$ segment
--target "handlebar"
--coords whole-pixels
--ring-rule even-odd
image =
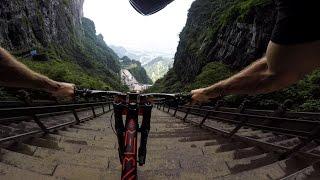
[[[140,97],[153,98],[160,98],[157,100],[168,100],[182,103],[183,102],[190,102],[192,97],[191,93],[178,93],[174,94],[164,93],[155,93],[139,94],[129,93],[125,93],[114,91],[104,91],[98,90],[80,89],[76,88],[75,91],[75,96],[78,97],[89,98],[102,97],[106,97],[113,98],[119,96],[124,96],[132,94],[136,95]]]
[[[125,94],[120,92],[114,91],[107,91],[95,90],[83,89],[79,89],[75,88],[75,96],[86,97],[86,98],[89,97],[107,96],[114,96],[121,95],[125,95]]]
[[[99,90],[81,89],[75,88],[75,95],[77,96],[86,97],[102,95],[105,96],[112,96],[123,95],[132,94],[130,93],[125,93],[114,91],[103,91]],[[146,94],[136,94],[140,96],[151,97],[168,98],[191,98],[191,94],[189,93],[177,93],[173,94],[165,93],[150,93]]]

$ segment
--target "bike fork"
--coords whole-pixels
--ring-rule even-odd
[[[140,129],[141,137],[140,141],[140,145],[138,155],[139,160],[138,161],[140,166],[142,166],[145,164],[147,151],[147,144],[148,136],[150,129],[150,121],[151,117],[152,105],[146,105],[143,112],[143,116],[142,123]]]
[[[114,104],[115,123],[115,128],[118,141],[118,150],[120,162],[121,163],[123,162],[124,154],[124,138],[125,128],[123,123],[123,119],[122,117],[124,109],[121,105],[122,104]]]

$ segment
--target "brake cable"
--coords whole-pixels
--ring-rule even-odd
[[[112,122],[114,114],[114,112],[112,112],[111,117],[109,119],[111,127],[115,135],[117,136],[117,134],[113,126]]]

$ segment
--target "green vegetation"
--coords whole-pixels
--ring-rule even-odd
[[[93,22],[86,18],[81,19],[83,23],[82,27],[84,34],[81,36],[72,35],[69,43],[64,44],[63,46],[53,43],[46,47],[37,47],[31,49],[36,49],[43,59],[34,60],[27,58],[21,58],[22,62],[32,69],[49,77],[55,80],[75,83],[78,86],[88,88],[97,89],[112,90],[127,91],[127,87],[121,85],[119,73],[120,71],[120,65],[118,56],[106,45],[101,35],[96,35],[95,27]]]
[[[96,89],[104,89],[108,90],[113,89],[108,84],[103,81],[103,80],[93,76],[91,76],[84,71],[80,66],[74,63],[60,60],[54,60],[47,62],[43,62],[28,60],[22,60],[22,62],[32,69],[53,79],[59,81],[71,82],[76,84],[81,87],[91,88]]]
[[[67,7],[70,5],[70,1],[68,0],[63,0],[63,4]]]
[[[252,100],[258,107],[263,108],[270,108],[274,107],[278,104],[282,103],[287,100],[294,101],[292,109],[299,111],[319,111],[320,109],[318,105],[320,104],[320,70],[316,70],[307,76],[296,84],[290,87],[278,92],[262,95],[252,96]]]
[[[218,24],[222,26],[222,27],[226,25],[228,23],[236,21],[242,21],[246,18],[250,11],[251,9],[252,11],[253,7],[262,7],[265,5],[272,3],[272,1],[270,0],[237,0],[239,1],[235,1],[233,5],[229,7],[221,13],[220,18],[219,16]]]
[[[228,77],[232,74],[230,68],[229,70],[228,66],[220,62],[214,62],[207,64],[202,70],[201,74],[200,74],[196,77],[195,81],[191,83],[192,84],[188,86],[187,90],[191,90],[199,88],[206,87],[222,80]]]
[[[136,66],[136,67],[128,69],[130,73],[134,76],[139,83],[147,84],[151,84],[153,83],[152,81],[147,74],[145,69],[144,68],[140,66]]]
[[[148,88],[147,92],[161,92],[165,93],[170,92],[176,93],[177,92],[181,92],[185,90],[185,88],[181,82],[178,79],[173,69],[170,69],[165,77],[162,78],[156,81],[154,85],[149,89]]]
[[[173,70],[173,69],[169,70],[168,74],[163,78],[162,78],[157,81],[156,81],[155,85],[148,90],[150,92],[169,92],[173,93],[180,92],[186,92],[199,88],[206,87],[228,77],[232,74],[232,72],[228,67],[228,66],[220,62],[213,62],[208,64],[202,69],[201,73],[197,76],[193,82],[186,84],[181,83],[178,79],[177,76]]]
[[[172,67],[173,63],[173,59],[161,57],[157,57],[142,67],[146,68],[145,69],[148,75],[152,80],[154,82],[163,77],[169,70]]]

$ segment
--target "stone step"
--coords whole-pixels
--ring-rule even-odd
[[[269,133],[268,131],[268,133],[264,133],[261,131],[253,131],[253,132],[242,134],[241,133],[238,135],[241,135],[252,138],[256,139],[269,138],[274,137],[274,134],[273,133]]]
[[[111,129],[111,127],[107,127],[95,126],[90,126],[86,124],[83,123],[79,125],[73,125],[72,128],[77,129],[79,129],[91,131],[109,131],[107,130]]]
[[[152,131],[154,129],[151,129],[151,133],[151,134],[164,133],[199,133],[201,131],[202,133],[207,132],[209,131],[201,130],[199,128],[187,126],[185,127],[181,127],[169,128],[163,127],[165,128],[161,129],[157,127],[157,131]]]
[[[232,173],[237,173],[250,170],[253,169],[271,164],[277,161],[277,157],[272,154],[268,154],[267,153],[259,155],[258,155],[241,159],[234,160],[226,162],[229,168]]]
[[[25,130],[9,126],[8,124],[8,126],[4,125],[0,125],[0,138],[14,136],[14,135],[24,133],[28,131],[26,130]]]
[[[235,150],[223,152],[219,152],[207,154],[205,151],[204,154],[206,156],[208,156],[218,160],[223,160],[226,162],[236,161],[236,160],[240,159],[249,158],[255,156],[257,156],[265,153],[261,150],[254,147],[248,147],[250,148],[245,148],[241,149],[241,148]]]
[[[298,139],[300,138],[291,138],[289,139],[277,142],[276,144],[281,146],[288,147],[293,147],[301,143],[302,142]]]
[[[95,151],[99,152],[112,149],[115,149],[114,144],[109,147],[97,146],[83,145],[82,143],[68,142],[58,142],[40,138],[35,138],[25,142],[27,144],[35,146],[47,148],[52,149],[65,151],[71,153],[78,153],[81,151]]]
[[[88,140],[83,138],[71,137],[67,137],[59,135],[54,134],[50,134],[43,137],[43,138],[47,140],[52,141],[64,143],[78,144],[82,145],[95,146],[104,147],[108,149],[114,149],[115,145],[117,142],[117,141],[116,137],[113,137],[105,138],[101,140]]]
[[[180,132],[164,132],[154,133],[150,133],[149,137],[152,138],[160,138],[177,137],[186,137],[203,136],[209,136],[212,134],[209,132],[204,132],[198,131],[200,132],[195,133],[197,132],[184,132],[178,133]]]
[[[176,169],[180,168],[180,160],[178,159],[160,158],[149,158],[146,160],[146,164],[144,166],[140,166],[137,168],[141,171],[157,170],[166,169]],[[110,159],[109,164],[109,169],[115,171],[121,170],[121,165],[118,158],[113,158],[115,159]]]
[[[276,135],[274,136],[269,137],[258,139],[261,141],[267,142],[270,143],[275,143],[288,140],[289,138],[288,136],[282,135]]]
[[[317,162],[312,165],[305,168],[299,171],[289,175],[281,179],[282,180],[318,180],[320,176],[320,162]]]
[[[181,122],[179,123],[164,123],[160,122],[154,123],[156,122],[151,122],[151,126],[153,126],[150,128],[154,129],[156,128],[159,129],[165,129],[184,128],[191,127],[187,124],[182,124]]]
[[[80,165],[88,167],[97,168],[103,168],[107,169],[108,167],[109,158],[113,158],[115,157],[115,153],[110,151],[109,152],[105,151],[104,155],[99,154],[79,153],[67,153],[63,151],[59,151],[45,148],[42,148],[38,147],[33,156],[39,158],[44,159],[47,161],[45,162],[50,162],[58,164],[65,164]]]
[[[104,169],[86,167],[84,166],[70,165],[60,164],[62,165],[58,165],[53,175],[64,179],[84,180],[88,180],[88,179],[92,180],[117,179],[121,179],[121,172],[120,170],[116,171],[108,171]]]
[[[243,180],[250,179],[268,180],[273,179],[280,179],[286,176],[302,169],[308,166],[309,162],[307,160],[297,157],[292,157],[290,158],[282,161],[278,161],[271,164],[254,169],[226,176],[219,178],[220,179],[226,180],[243,179]]]
[[[63,131],[59,131],[55,134],[68,138],[70,138],[81,139],[86,141],[86,140],[90,141],[94,141],[96,140],[101,141],[105,140],[107,141],[116,140],[116,136],[113,132],[106,135],[97,135],[81,133],[73,132]]]
[[[45,175],[52,175],[57,165],[56,163],[52,163],[48,162],[45,160],[31,156],[3,149],[0,149],[1,156],[0,159],[1,162],[21,169]]]
[[[192,136],[188,137],[184,137],[179,140],[181,142],[190,142],[199,141],[214,140],[218,140],[218,141],[222,139],[221,137],[214,135],[216,134],[211,133],[209,134],[195,134]]]
[[[74,132],[62,131],[58,131],[55,133],[61,136],[72,138],[78,138],[88,140],[94,140],[96,135],[89,134],[79,133]]]
[[[5,164],[0,162],[0,179],[7,180],[46,180],[57,180],[62,178],[43,175],[33,172],[17,168],[17,167]]]
[[[93,129],[94,128],[90,129],[84,129],[78,128],[79,126],[76,127],[74,126],[67,128],[67,131],[71,132],[86,133],[96,135],[107,135],[114,134],[113,130],[112,129],[107,127],[103,128],[100,127],[104,127],[102,126],[99,127],[101,128]]]
[[[250,146],[244,143],[240,142],[228,142],[230,143],[221,144],[217,145],[209,146],[204,147],[203,150],[204,154],[210,155],[211,154],[215,154],[219,152],[224,152],[231,151],[239,149],[242,149],[250,147]]]

